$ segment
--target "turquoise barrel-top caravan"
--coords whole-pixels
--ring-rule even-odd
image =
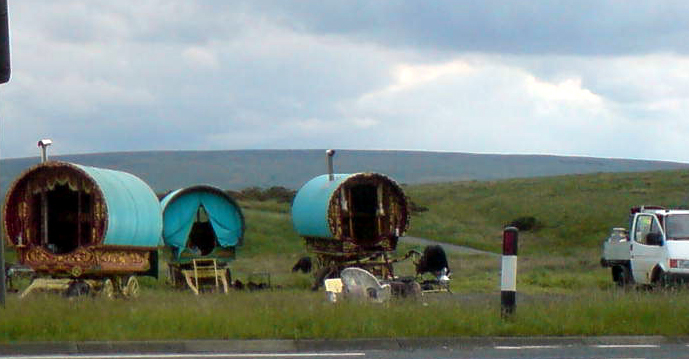
[[[292,205],[292,219],[295,230],[305,239],[307,250],[315,254],[318,268],[335,273],[347,266],[353,265],[368,269],[383,277],[392,276],[392,268],[388,255],[396,249],[398,238],[404,234],[408,227],[409,215],[407,199],[401,187],[392,179],[385,175],[377,173],[357,173],[353,174],[328,174],[315,177],[302,186],[297,193]],[[320,277],[326,274],[317,274],[317,285]]]
[[[163,242],[171,249],[171,257],[169,261],[171,283],[177,286],[183,286],[185,282],[194,292],[198,293],[200,281],[210,278],[218,285],[221,281],[226,291],[230,276],[228,265],[235,257],[235,247],[243,244],[245,224],[241,209],[233,199],[223,191],[215,187],[207,185],[197,185],[176,190],[165,196],[161,201],[163,213]]]
[[[110,296],[120,292],[125,295],[136,295],[139,291],[135,275],[147,274],[157,276],[157,247],[160,242],[162,229],[161,207],[153,190],[138,177],[124,172],[57,161],[48,161],[32,167],[21,174],[8,189],[3,210],[3,218],[9,244],[16,249],[20,262],[43,276],[35,287],[48,283],[59,287],[59,283],[70,285],[81,282],[95,290],[103,289]]]

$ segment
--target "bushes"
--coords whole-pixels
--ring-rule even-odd
[[[409,207],[410,212],[412,215],[415,214],[428,211],[428,207],[423,206],[416,203],[408,196],[406,196],[406,197]]]
[[[273,199],[280,203],[291,203],[296,193],[296,191],[279,186],[274,186],[264,190],[259,187],[254,186],[238,191],[227,190],[226,193],[231,197],[237,200],[249,200],[264,201]]]
[[[542,223],[532,216],[521,216],[511,221],[507,226],[511,226],[515,227],[521,231],[537,230],[542,227]]]
[[[223,191],[232,198],[236,200],[246,200],[265,201],[273,199],[280,203],[291,203],[296,193],[296,191],[280,186],[274,186],[264,190],[262,188],[254,186],[252,187],[246,188],[240,191],[228,190]],[[163,198],[172,191],[168,191],[161,193],[157,193],[159,200]]]

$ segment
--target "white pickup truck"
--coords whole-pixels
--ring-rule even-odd
[[[613,281],[622,286],[634,283],[645,285],[654,285],[663,286],[672,282],[689,282],[689,210],[666,209],[658,206],[643,206],[631,208],[629,230],[622,228],[614,228],[609,238],[605,241],[601,263],[605,267],[610,267]]]

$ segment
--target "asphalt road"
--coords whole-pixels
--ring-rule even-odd
[[[500,254],[476,249],[469,247],[457,245],[441,242],[433,241],[428,239],[417,237],[408,236],[404,236],[399,238],[400,242],[411,244],[426,245],[441,245],[446,251],[450,251],[465,254],[480,254],[492,256],[500,256]]]
[[[105,359],[168,359],[177,358],[181,359],[232,358],[298,358],[321,359],[330,358],[355,359],[359,358],[374,359],[458,359],[462,358],[481,359],[537,358],[550,359],[557,358],[568,359],[635,358],[643,359],[687,358],[687,344],[667,344],[665,345],[638,345],[606,346],[584,345],[504,346],[469,348],[443,348],[408,350],[380,350],[303,352],[284,353],[276,352],[248,353],[139,353],[117,354],[56,354],[1,356],[0,358],[15,359],[67,359],[82,358]]]
[[[499,346],[464,349],[428,349],[409,352],[375,352],[367,353],[361,358],[374,359],[419,359],[423,358],[448,359],[470,358],[475,359],[507,359],[518,358],[549,359],[557,358],[566,359],[573,359],[577,358],[584,359],[621,358],[629,359],[633,358],[646,359],[687,358],[687,344],[668,344],[666,345],[554,345],[530,346]]]
[[[454,338],[402,339],[322,340],[293,341],[289,340],[260,340],[137,342],[41,343],[0,344],[0,358],[23,359],[46,359],[79,358],[110,359],[233,358],[357,358],[384,359],[458,359],[462,358],[485,359],[528,358],[561,359],[644,358],[652,359],[677,358],[689,358],[689,338],[641,337],[567,337],[563,338]]]

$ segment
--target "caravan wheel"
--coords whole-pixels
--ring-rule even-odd
[[[115,297],[115,287],[113,281],[109,278],[107,278],[103,280],[101,291],[101,296],[108,299],[114,299]]]
[[[140,287],[137,279],[136,276],[130,276],[127,280],[126,284],[123,289],[123,293],[126,298],[138,298],[140,294]]]

